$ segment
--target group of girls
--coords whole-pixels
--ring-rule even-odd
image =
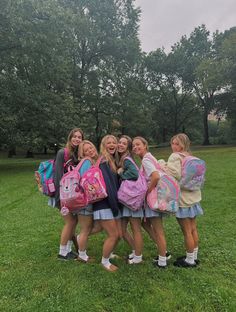
[[[119,268],[109,261],[114,257],[113,252],[118,242],[122,238],[128,243],[132,251],[128,257],[127,263],[135,265],[142,263],[143,241],[142,226],[157,246],[158,257],[154,259],[154,265],[159,268],[166,268],[169,255],[167,249],[163,223],[163,217],[167,215],[162,212],[154,211],[145,203],[143,209],[134,211],[120,204],[117,198],[117,193],[122,180],[137,180],[139,176],[139,170],[133,159],[133,153],[141,159],[141,166],[148,184],[147,194],[151,192],[157,185],[160,176],[153,162],[148,150],[148,143],[143,137],[136,137],[132,140],[129,136],[123,135],[118,139],[112,135],[106,135],[101,141],[99,154],[93,143],[84,139],[83,131],[79,128],[75,128],[69,134],[66,147],[69,152],[71,161],[74,166],[85,158],[79,170],[81,176],[93,165],[99,161],[99,166],[102,172],[108,196],[104,199],[75,212],[63,216],[64,224],[61,235],[58,259],[62,260],[75,259],[88,264],[92,259],[87,254],[87,243],[90,235],[104,230],[107,235],[103,244],[101,264],[105,270],[113,272]],[[201,197],[201,191],[186,191],[182,190],[179,203],[180,208],[176,216],[183,232],[186,251],[186,256],[180,257],[174,262],[174,266],[185,267],[194,267],[199,264],[198,256],[198,236],[196,224],[196,216],[203,213],[200,203]],[[190,151],[190,141],[186,134],[177,134],[171,140],[171,147],[173,152],[170,156],[166,165],[169,173],[179,181],[181,177],[181,157],[179,153],[189,155]],[[56,192],[55,196],[56,206],[60,209],[59,187],[61,178],[65,171],[64,158],[64,149],[60,149],[57,154],[55,165],[55,180]],[[76,241],[75,234],[77,223],[79,223],[80,232]],[[72,242],[77,243],[78,253],[72,251]],[[127,230],[128,223],[130,223],[132,234]]]

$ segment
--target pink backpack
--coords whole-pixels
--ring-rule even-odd
[[[93,203],[101,200],[107,197],[106,187],[102,172],[99,167],[100,162],[102,158],[99,158],[95,165],[91,166],[84,174],[81,179],[80,184],[84,191],[87,197],[88,201],[88,203]]]
[[[166,174],[161,168],[156,159],[156,158],[149,153],[147,153],[144,157],[149,158],[155,166],[160,176],[159,180],[156,187],[147,195],[147,203],[151,210],[159,211],[169,213],[176,213],[179,207],[178,200],[179,202],[179,197],[180,189],[178,184],[175,179],[171,176]]]
[[[134,161],[131,157],[127,157],[124,159],[127,159],[131,161],[135,166],[139,172],[139,176],[137,180],[136,181],[132,180],[123,180],[117,193],[119,202],[121,203],[132,210],[135,211],[142,209],[144,202],[147,190],[147,182],[145,177],[143,173],[138,167]]]
[[[75,167],[69,167],[68,169],[68,173],[64,174],[60,182],[60,196],[61,212],[64,216],[65,215],[69,213],[69,211],[77,210],[83,208],[88,205],[88,200],[85,192],[83,188],[81,187],[80,182],[81,177],[80,176],[79,170],[83,163],[85,159],[84,159]]]
[[[185,154],[179,153],[179,154],[182,158],[182,170],[180,183],[180,187],[183,189],[191,191],[199,190],[203,187],[205,179],[206,166],[205,161],[196,157],[190,155],[186,156]]]

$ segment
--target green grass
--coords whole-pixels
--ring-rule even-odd
[[[203,195],[202,206],[205,212],[204,216],[198,218],[198,224],[200,239],[200,255],[201,265],[195,269],[186,269],[176,268],[172,265],[174,258],[184,253],[183,238],[175,219],[171,217],[165,220],[165,226],[168,245],[168,249],[174,255],[167,270],[161,270],[154,268],[151,262],[151,258],[156,255],[154,245],[145,234],[144,264],[135,267],[126,265],[123,260],[115,260],[120,270],[114,274],[104,271],[100,265],[101,251],[104,234],[99,234],[90,238],[88,253],[96,258],[96,262],[92,264],[84,264],[71,261],[63,263],[56,260],[58,249],[60,232],[63,222],[57,210],[47,206],[47,198],[40,195],[34,183],[33,173],[40,161],[35,160],[21,159],[0,159],[0,166],[0,233],[1,237],[0,250],[0,311],[76,311],[80,312],[87,311],[97,312],[144,311],[150,312],[167,311],[236,311],[236,214],[235,210],[236,196],[236,148],[232,147],[195,149],[195,154],[206,160],[208,170]],[[130,251],[124,242],[120,242],[116,250],[119,255],[125,255]],[[170,151],[166,149],[153,150],[158,158],[167,158]]]

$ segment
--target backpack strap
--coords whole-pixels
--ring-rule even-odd
[[[132,162],[132,163],[136,168],[139,172],[140,169],[137,165],[133,158],[129,156],[127,156],[123,159],[125,160],[126,159]]]
[[[71,160],[69,153],[69,149],[68,148],[64,148],[64,164],[63,165],[64,169],[65,169],[67,165]]]
[[[146,158],[152,162],[157,170],[159,170],[163,171],[161,168],[161,167],[158,163],[156,158],[152,155],[150,153],[146,153],[148,154],[145,154],[144,158]]]
[[[176,152],[176,155],[177,153],[180,157],[184,158],[189,156],[193,156],[188,153],[186,154],[182,152]]]
[[[103,159],[103,156],[100,156],[97,160],[95,164],[96,167],[99,167],[100,164]]]
[[[85,161],[87,160],[91,161],[90,158],[86,157],[80,160],[78,165],[75,167],[74,166],[72,170],[77,170],[79,172],[80,169]]]
[[[65,148],[64,149],[64,161],[65,163],[70,159],[69,150],[67,147]]]
[[[152,154],[148,153],[146,154],[145,154],[144,158],[146,157],[147,159],[151,161],[157,170],[158,174],[161,176],[166,175],[166,173],[161,167],[157,160]]]

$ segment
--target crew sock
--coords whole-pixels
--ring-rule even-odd
[[[60,245],[59,254],[60,255],[65,257],[66,256],[68,252],[67,251],[67,245]]]
[[[111,264],[109,260],[109,258],[105,258],[103,256],[101,262],[104,267],[109,268]]]
[[[158,265],[161,266],[166,266],[167,264],[166,260],[166,256],[164,256],[164,257],[159,255],[158,260]]]
[[[186,252],[186,257],[185,261],[190,264],[195,264],[194,257],[194,252],[190,253]]]
[[[197,260],[198,258],[198,247],[194,248],[194,260]]]
[[[83,259],[84,261],[88,261],[88,257],[89,258],[86,252],[86,250],[84,251],[80,251],[79,249],[79,258]]]

